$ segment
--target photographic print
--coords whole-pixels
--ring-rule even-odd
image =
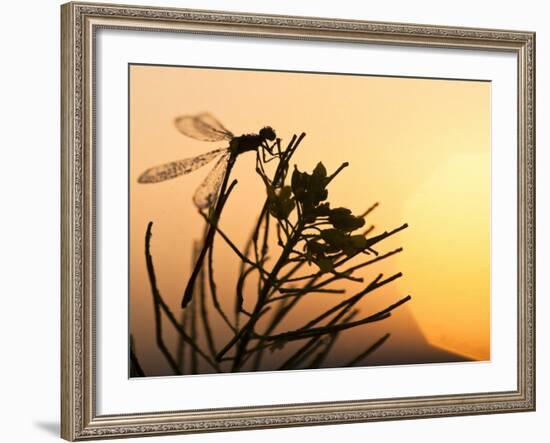
[[[61,7],[61,436],[68,440],[143,436],[535,411],[535,32],[216,11],[72,2]]]
[[[467,79],[442,79],[131,64],[129,68],[129,217],[130,377],[137,377],[391,365],[488,361],[490,352],[490,82]]]

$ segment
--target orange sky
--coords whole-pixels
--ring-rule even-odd
[[[172,124],[176,116],[209,111],[235,134],[255,132],[264,125],[272,126],[285,143],[294,133],[308,133],[294,160],[302,170],[311,170],[320,159],[330,172],[346,160],[350,165],[329,187],[329,200],[336,206],[346,206],[359,214],[377,200],[381,203],[370,219],[379,232],[409,222],[410,228],[380,245],[381,253],[402,245],[405,252],[366,272],[365,279],[381,271],[388,275],[402,270],[405,276],[362,303],[361,308],[366,312],[410,294],[414,297],[389,325],[403,337],[413,321],[430,344],[482,361],[490,358],[490,82],[265,72],[172,67],[130,66],[130,281],[131,331],[143,348],[154,346],[150,292],[143,253],[143,240],[147,221],[154,221],[153,251],[161,292],[176,312],[191,266],[190,252],[193,240],[200,238],[203,225],[192,203],[192,194],[211,166],[177,179],[153,185],[137,185],[137,176],[151,166],[196,155],[224,145],[197,141],[181,135]],[[223,215],[223,226],[238,246],[244,244],[265,196],[263,186],[254,172],[254,154],[240,156],[233,174],[240,181]],[[238,263],[231,251],[219,243],[216,253],[219,286],[230,288],[222,294],[229,300]],[[303,305],[302,314],[331,305],[325,297]],[[346,338],[349,347],[360,337],[355,331]]]

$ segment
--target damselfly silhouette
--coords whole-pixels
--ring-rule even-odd
[[[277,142],[269,146],[268,141],[273,141],[277,138],[274,130],[268,126],[263,128],[256,134],[244,134],[236,137],[211,115],[207,113],[202,114],[178,117],[175,121],[176,128],[184,135],[201,141],[218,142],[226,141],[230,145],[220,149],[216,149],[194,157],[171,162],[148,169],[139,176],[138,182],[143,184],[158,183],[190,173],[204,166],[218,157],[220,158],[196,191],[193,197],[194,204],[200,209],[212,208],[211,213],[211,223],[206,234],[203,246],[186,287],[181,304],[184,309],[191,300],[195,282],[200,272],[206,253],[210,247],[214,238],[215,228],[221,212],[222,204],[218,197],[225,194],[230,174],[237,158],[240,154],[251,151],[264,155],[266,150],[270,155],[275,155],[274,148]]]

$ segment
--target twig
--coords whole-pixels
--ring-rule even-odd
[[[164,301],[161,296],[157,286],[156,279],[152,257],[150,253],[150,239],[152,235],[151,230],[152,230],[153,222],[149,222],[147,228],[145,240],[145,252],[147,269],[156,310],[157,311],[159,307],[163,309],[169,320],[184,340],[187,343],[214,369],[219,372],[220,370],[219,366],[207,356],[187,334],[175,317],[168,306]],[[158,314],[160,319],[160,311]]]
[[[298,137],[293,135],[286,149],[283,153],[284,157],[280,161],[274,176],[274,182],[276,183],[284,173],[285,165],[283,164],[288,162],[305,136],[305,132]],[[259,217],[251,235],[245,247],[244,255],[248,256],[254,240],[257,236],[259,232],[261,223],[268,207],[268,201],[266,198]],[[241,264],[240,274],[244,271],[244,263]]]
[[[362,232],[363,237],[364,236],[367,236],[369,234],[375,229],[375,225],[371,225],[366,229]]]
[[[160,295],[156,285],[156,278],[154,275],[154,270],[152,273],[152,261],[150,253],[150,245],[151,229],[152,223],[150,222],[148,226],[145,241],[145,250],[147,266],[149,273],[151,287],[152,291],[154,308],[155,328],[155,335],[157,346],[165,358],[172,370],[177,375],[181,375],[181,372],[176,361],[165,344],[163,339],[162,328],[162,318],[160,308]]]
[[[403,248],[398,248],[383,255],[380,255],[372,259],[354,266],[340,272],[345,274],[353,272],[357,270],[365,267],[389,257],[403,251]],[[314,285],[307,285],[296,292],[296,296],[297,295],[305,294],[311,290],[317,290],[335,281],[339,280],[339,276],[333,276],[313,286]],[[311,278],[318,278],[324,275],[323,273],[318,273],[316,274],[312,274],[307,277]],[[279,288],[279,290],[284,290],[284,288]]]
[[[228,344],[217,356],[219,358],[234,345],[237,344],[237,351],[235,360],[233,365],[232,370],[236,370],[239,366],[243,355],[250,339],[252,332],[258,320],[264,304],[272,286],[270,282],[276,281],[276,277],[286,261],[290,253],[293,249],[295,245],[299,240],[301,232],[304,227],[303,222],[300,221],[292,237],[285,246],[273,268],[260,293],[254,310],[250,319]]]
[[[385,285],[401,277],[403,273],[399,272],[391,276],[384,280],[381,279],[383,275],[381,274],[370,283],[363,290],[347,299],[336,305],[317,317],[306,324],[300,329],[306,329],[311,327],[317,324],[332,314],[343,308],[354,305],[364,296],[369,293],[380,287]]]
[[[359,354],[346,365],[348,367],[354,366],[359,363],[364,359],[375,351],[385,343],[389,339],[390,335],[388,332],[373,344],[369,346],[366,350]]]
[[[176,354],[176,362],[178,367],[182,373],[185,373],[185,363],[186,343],[180,335],[178,335],[178,342]],[[185,330],[188,323],[190,311],[186,309],[181,311],[180,316],[180,323],[183,329]]]
[[[335,332],[329,337],[328,342],[323,349],[319,352],[308,366],[309,369],[319,368],[323,363],[326,359],[330,352],[333,348],[337,340],[340,335],[340,332]],[[346,323],[353,319],[358,313],[358,310],[354,310],[348,315],[342,319],[342,323]],[[321,343],[320,339],[317,343]],[[313,348],[315,349],[315,345]]]
[[[269,335],[275,328],[280,320],[285,315],[283,312],[286,307],[286,300],[281,300],[278,305],[272,316],[271,321],[268,325],[264,333],[265,335]],[[265,347],[262,347],[265,342],[261,339],[258,344],[257,351],[252,366],[252,370],[256,372],[259,368],[264,354]],[[249,353],[248,355],[249,357],[253,354]]]
[[[288,170],[288,163],[302,141],[306,134],[302,133],[299,137],[293,135],[285,150],[281,153],[280,160],[274,175],[273,183],[276,185],[280,185],[284,182],[284,178]],[[248,241],[245,247],[244,253],[242,255],[248,258],[251,249],[254,245],[256,257],[258,256],[257,247],[257,240],[263,219],[268,210],[268,199],[266,198],[256,224]],[[241,312],[243,299],[237,298],[235,312],[237,326],[239,323],[239,315]],[[244,284],[243,280],[247,276],[243,276],[246,264],[251,264],[241,259],[239,283]],[[251,265],[256,266],[253,262]]]
[[[259,296],[253,315],[242,328],[226,345],[217,355],[216,358],[219,361],[238,341],[239,343],[236,358],[234,363],[233,370],[240,364],[240,360],[245,350],[249,340],[251,330],[257,322],[259,313],[261,312],[262,306],[271,288],[276,276],[284,264],[290,252],[299,240],[299,236],[295,232],[292,239],[289,240],[277,262],[270,273],[262,292]],[[295,151],[301,141],[306,136],[303,132],[296,140],[293,146],[288,148],[285,152],[285,157],[279,164],[276,172],[274,182],[278,180],[277,175],[283,174],[287,168],[288,161]],[[262,218],[262,215],[257,225],[259,230]],[[301,231],[304,226],[296,227],[297,231]],[[267,207],[267,199],[264,205],[264,211]]]
[[[375,209],[379,206],[379,202],[376,202],[363,213],[358,217],[364,218],[368,215]]]
[[[189,307],[191,319],[190,330],[190,337],[196,344],[197,340],[197,298],[196,293],[193,299],[190,303]],[[191,374],[198,374],[198,368],[197,353],[195,348],[191,348],[191,357],[190,361],[191,365]],[[200,277],[202,273],[202,266],[198,276],[200,283]],[[195,285],[194,290],[200,294]]]
[[[258,269],[262,274],[269,275],[269,272],[264,269],[257,263],[255,263],[245,256],[238,248],[229,238],[220,227],[208,218],[208,216],[201,211],[199,211],[200,215],[210,224],[214,227],[214,228],[220,235],[228,245],[238,256],[243,262],[253,267]]]
[[[270,298],[266,303],[271,303],[282,299],[289,298],[304,294],[324,293],[333,294],[344,294],[346,291],[343,289],[313,289],[304,293],[299,290],[292,292],[289,290],[285,291],[284,295],[279,296]],[[286,288],[280,288],[281,290]]]
[[[210,290],[210,292],[214,306],[228,327],[235,333],[236,327],[232,324],[222,308],[217,295],[217,288],[214,277],[213,261],[214,237],[209,250],[207,263],[208,267],[208,279]]]
[[[411,297],[407,296],[396,303],[385,309],[362,319],[352,322],[314,328],[310,328],[305,330],[300,329],[285,332],[271,336],[263,337],[266,341],[276,341],[281,340],[292,341],[331,333],[344,330],[368,323],[376,322],[389,317],[392,310],[403,304],[411,299]]]
[[[306,329],[315,325],[332,314],[336,313],[332,320],[329,321],[328,326],[334,325],[344,317],[348,311],[360,301],[365,294],[384,284],[388,283],[402,274],[398,273],[391,277],[385,281],[381,281],[382,274],[379,274],[365,289],[365,290],[345,300],[306,324],[302,329]],[[295,359],[299,358],[300,355],[312,346],[314,346],[319,337],[314,337],[301,347],[283,363],[279,369],[287,369],[291,367]],[[298,302],[299,298],[294,299]]]
[[[349,166],[349,163],[347,162],[343,162],[334,173],[327,177],[325,184],[326,187],[343,169]]]
[[[201,268],[207,252],[215,235],[215,231],[211,225],[207,233],[201,250],[199,254],[193,270],[185,288],[181,303],[181,307],[184,309],[191,300],[193,296],[193,288],[197,277]],[[234,180],[225,194],[231,172],[238,155],[232,151],[227,161],[226,171],[221,184],[217,201],[213,209],[212,219],[217,223],[221,215],[224,206],[227,200],[227,197],[236,183]]]
[[[200,288],[200,308],[203,327],[205,334],[208,347],[213,358],[217,352],[215,345],[211,328],[210,323],[208,312],[206,305],[206,293],[205,282],[204,269],[199,276]]]
[[[186,349],[185,342],[181,336],[182,335],[178,335],[177,364],[182,374],[185,373],[185,368],[186,358],[185,360]],[[185,309],[181,311],[180,317],[182,328],[187,331],[188,326],[191,324],[191,309]],[[197,258],[200,248],[199,243],[195,240],[193,243],[192,258],[193,262],[195,262]],[[206,236],[207,228],[204,231],[203,237]],[[199,281],[202,277],[202,271],[199,275]],[[191,354],[194,354],[193,350],[190,350]],[[193,338],[192,333],[190,338]]]
[[[134,349],[134,339],[132,335],[130,335],[130,377],[146,377],[145,373],[140,364]]]
[[[247,278],[255,268],[254,267],[250,267],[240,274],[237,284],[236,291],[236,299],[235,308],[238,319],[238,313],[244,312],[243,306],[244,304],[244,288],[245,282]]]
[[[215,308],[230,329],[234,332],[235,328],[231,323],[220,304],[217,295],[217,288],[214,277],[213,258],[214,245],[215,241],[215,236],[212,236],[208,253],[207,263],[208,267],[208,279],[212,300]],[[232,191],[237,184],[237,180],[233,180],[224,195],[220,195],[219,209],[220,215]],[[201,211],[199,211],[209,226],[208,231],[213,228],[217,229],[219,218],[214,222]]]

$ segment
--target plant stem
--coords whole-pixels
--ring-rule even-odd
[[[214,237],[215,229],[212,225],[208,231],[201,251],[198,257],[193,270],[189,279],[182,298],[181,307],[185,308],[192,298],[194,285],[200,271],[204,259]],[[213,218],[216,224],[220,216],[224,202],[223,196],[225,195],[226,190],[231,172],[236,159],[236,154],[231,153],[227,163],[227,167],[220,190],[219,196],[223,198],[218,198],[218,201],[214,210]]]
[[[150,251],[150,241],[152,234],[152,230],[153,222],[149,222],[147,228],[145,240],[145,246],[146,264],[152,292],[155,305],[163,309],[166,315],[169,320],[186,343],[187,343],[213,368],[217,371],[220,372],[219,366],[207,356],[187,334],[170,309],[163,299],[157,287],[156,278],[152,257]]]
[[[373,344],[368,347],[368,348],[353,359],[345,366],[352,367],[359,363],[375,351],[385,343],[389,339],[390,335],[388,332]]]
[[[254,310],[249,320],[218,354],[215,358],[219,361],[237,342],[238,344],[237,353],[234,361],[233,370],[238,368],[242,357],[250,338],[250,334],[259,319],[259,315],[263,308],[270,290],[272,287],[271,282],[276,280],[277,275],[284,265],[296,243],[298,242],[300,233],[303,228],[303,224],[297,226],[297,231],[285,246],[280,256],[269,275],[260,293]]]
[[[288,170],[288,165],[290,160],[305,136],[305,133],[301,133],[300,136],[293,135],[286,149],[281,154],[280,161],[274,174],[273,183],[278,184],[283,180]],[[245,247],[244,254],[245,258],[249,256],[251,248],[254,246],[256,252],[257,247],[257,241],[262,223],[267,212],[268,204],[268,199],[266,199],[251,235]],[[243,300],[237,297],[236,302],[235,313],[238,324],[239,315],[241,311]],[[247,262],[242,261],[240,267],[240,272],[239,284],[244,284],[241,280],[245,272]]]
[[[134,340],[132,335],[130,335],[130,377],[145,377],[146,375],[141,365],[140,364],[134,349]]]

